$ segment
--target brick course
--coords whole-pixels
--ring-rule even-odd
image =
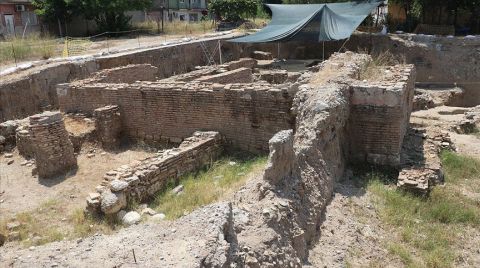
[[[118,105],[120,109],[124,131],[131,138],[148,142],[163,142],[167,141],[178,143],[198,130],[212,130],[217,131],[224,135],[229,143],[244,150],[255,152],[268,151],[268,140],[277,132],[284,129],[292,129],[294,125],[294,117],[290,111],[293,99],[293,94],[287,86],[274,87],[268,84],[243,84],[224,85],[208,83],[183,83],[143,82],[130,85],[92,84],[73,83],[59,87],[58,92],[61,110],[67,112],[75,112],[92,113],[95,109],[108,105]]]

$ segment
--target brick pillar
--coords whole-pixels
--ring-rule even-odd
[[[94,110],[95,123],[96,127],[97,136],[102,145],[103,148],[107,150],[114,150],[118,148],[120,144],[121,124],[120,111],[118,105],[110,105],[112,106],[107,106]]]
[[[33,148],[38,174],[41,178],[48,178],[58,175],[62,175],[77,167],[77,161],[74,154],[73,146],[66,130],[62,114],[59,112],[47,112],[36,115],[30,117],[30,128],[29,126],[30,137],[33,144]]]

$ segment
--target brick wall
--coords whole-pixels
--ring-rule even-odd
[[[210,130],[217,131],[224,135],[229,143],[242,149],[254,152],[263,151],[268,151],[268,141],[276,132],[286,129],[292,129],[294,125],[294,117],[290,111],[293,99],[293,93],[284,85],[274,86],[260,83],[252,84],[225,85],[206,83],[180,83],[143,82],[130,85],[122,84],[86,84],[79,83],[65,84],[58,88],[59,101],[61,110],[65,112],[75,112],[92,113],[95,109],[108,105],[119,105],[122,116],[122,122],[125,132],[129,137],[149,142],[168,141],[177,143],[199,130]]]
[[[214,161],[221,154],[223,147],[223,140],[221,135],[216,132],[195,132],[192,137],[185,139],[178,148],[163,151],[158,156],[145,159],[138,164],[133,166],[123,167],[107,172],[101,185],[97,187],[97,193],[91,193],[87,199],[87,208],[93,212],[101,212],[107,214],[113,214],[126,207],[127,203],[131,201],[144,202],[151,198],[159,191],[164,189],[169,181],[177,181],[182,175],[196,170]]]
[[[118,106],[114,105],[110,106],[107,106],[100,108],[94,110],[95,126],[98,139],[104,149],[109,150],[113,150],[117,149],[120,145],[120,141],[122,128],[121,121],[120,110]]]
[[[77,162],[74,153],[73,145],[69,139],[61,112],[44,112],[46,113],[35,115],[30,117],[30,123],[29,130],[31,137],[31,141],[33,145],[35,160],[39,177],[44,178],[49,178],[57,175],[61,175],[77,167]]]
[[[409,123],[410,114],[412,110],[414,91],[415,71],[412,65],[396,66],[384,68],[392,75],[384,78],[378,82],[357,82],[352,85],[350,100],[350,114],[348,123],[350,159],[354,161],[365,162],[376,164],[398,166],[400,163],[400,155],[402,143]]]

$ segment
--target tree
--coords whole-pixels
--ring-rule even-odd
[[[209,10],[215,15],[217,19],[233,22],[241,21],[242,19],[255,17],[259,3],[259,0],[211,0],[209,6]]]
[[[87,19],[88,16],[92,18],[97,22],[98,30],[102,32],[107,31],[120,31],[128,29],[131,16],[124,14],[128,11],[137,10],[144,10],[152,5],[152,0],[75,0],[79,2],[80,9]]]
[[[71,0],[33,0],[32,2],[36,10],[35,9],[36,14],[42,17],[45,21],[49,22],[58,23],[59,31],[60,36],[63,36],[62,25],[66,25],[66,23],[72,19],[73,15],[77,12],[75,3]]]

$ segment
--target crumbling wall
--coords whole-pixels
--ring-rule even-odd
[[[20,127],[16,130],[16,146],[19,153],[19,154],[28,159],[34,157],[35,149],[34,145],[32,141],[30,133],[28,129],[28,127],[22,127],[24,126]]]
[[[400,165],[400,156],[403,139],[409,124],[409,120],[413,105],[414,88],[415,78],[415,71],[412,65],[408,66],[395,66],[386,68],[384,72],[390,74],[381,81],[373,82],[359,82],[352,85],[350,100],[351,110],[348,127],[350,160],[357,162],[367,162],[373,164],[395,166]]]
[[[34,152],[38,175],[42,178],[47,178],[67,173],[69,171],[77,167],[77,163],[72,143],[69,139],[64,123],[62,115],[60,112],[46,112],[41,114],[35,115],[29,118],[30,121],[29,130],[34,149]]]
[[[95,125],[97,137],[103,148],[109,150],[113,150],[117,149],[120,145],[120,137],[122,129],[120,111],[119,106],[113,105],[111,106],[107,106],[100,108],[94,110]]]
[[[89,210],[96,213],[101,212],[107,214],[113,214],[126,207],[127,203],[131,201],[143,202],[153,197],[155,193],[165,188],[168,182],[172,181],[177,181],[182,175],[200,168],[214,161],[221,153],[223,149],[223,137],[217,132],[195,132],[192,137],[185,139],[178,148],[163,151],[159,155],[142,160],[140,163],[133,166],[123,167],[107,172],[102,183],[97,189],[97,193],[91,193],[87,199],[87,205]]]
[[[253,81],[252,70],[253,69],[242,67],[241,68],[217,74],[206,76],[201,77],[197,79],[196,80],[196,81],[201,82],[205,82],[225,84],[232,83],[250,83]]]
[[[283,129],[293,129],[294,118],[290,111],[295,91],[291,91],[287,85],[279,85],[274,87],[268,84],[239,84],[225,85],[206,83],[181,83],[143,82],[129,85],[123,84],[75,84],[63,85],[58,90],[60,106],[62,111],[92,113],[95,109],[108,105],[116,105],[120,107],[123,127],[126,135],[134,139],[149,142],[157,142],[162,141],[176,143],[189,136],[197,130],[206,129],[217,131],[223,134],[232,145],[248,151],[256,152],[268,150],[268,140],[277,132]]]
[[[93,76],[90,80],[93,82],[102,83],[132,83],[136,81],[155,81],[158,72],[158,68],[149,64],[131,64],[129,65],[110,69],[106,69],[96,73]]]

